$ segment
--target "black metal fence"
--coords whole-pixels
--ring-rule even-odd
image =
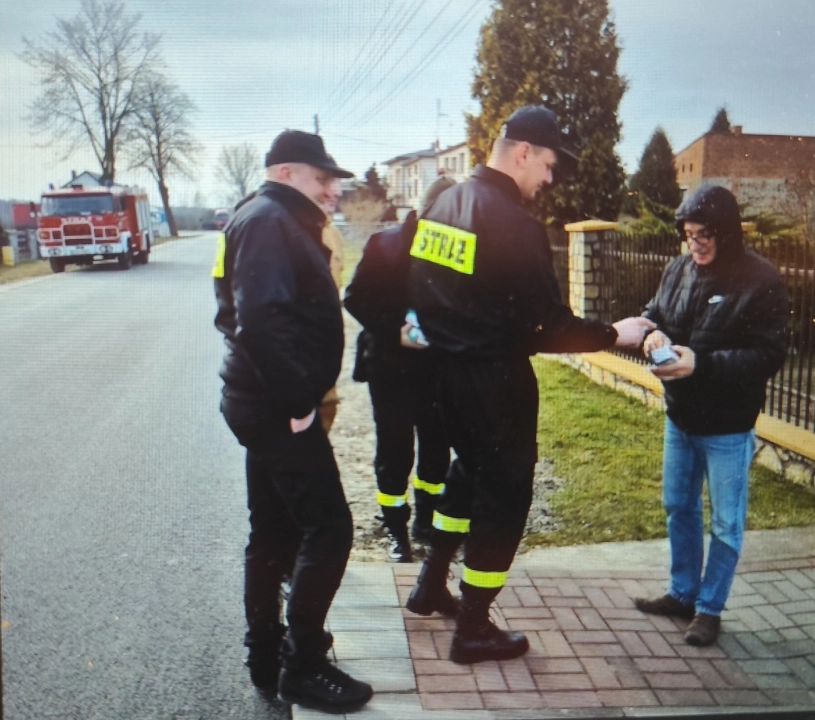
[[[768,237],[752,234],[746,237],[746,245],[771,261],[779,270],[786,283],[790,298],[789,344],[787,358],[783,367],[769,383],[765,413],[806,429],[815,430],[815,243],[791,237]],[[680,252],[680,242],[676,235],[637,235],[614,232],[607,234],[603,247],[600,274],[600,315],[603,320],[610,322],[641,313],[655,293],[665,266],[669,260]],[[630,359],[643,363],[644,359],[636,353],[621,353]]]

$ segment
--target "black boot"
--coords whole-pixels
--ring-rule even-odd
[[[283,660],[284,666],[280,673],[278,697],[284,703],[295,704],[329,713],[345,713],[358,709],[367,703],[373,695],[372,687],[368,684],[354,679],[319,654],[316,647],[307,648],[297,647],[298,643],[289,636],[283,646]],[[307,644],[314,646],[313,641]]]
[[[460,603],[458,599],[452,596],[447,586],[447,579],[450,561],[455,551],[455,547],[443,549],[436,547],[431,547],[425,559],[415,585],[406,603],[407,609],[414,613],[425,616],[437,612],[448,617],[454,617],[459,613]]]
[[[264,639],[262,643],[250,647],[245,664],[250,672],[251,683],[263,694],[269,694],[273,696],[277,693],[278,679],[281,667],[281,649],[287,627],[281,623],[275,626]]]
[[[528,640],[522,633],[503,631],[493,624],[489,616],[489,609],[492,598],[472,597],[465,587],[463,591],[461,606],[451,644],[450,660],[458,664],[469,664],[492,660],[507,660],[522,656],[529,650]]]
[[[425,491],[416,489],[414,493],[415,503],[415,509],[414,516],[411,528],[411,536],[414,541],[426,544],[430,544],[433,532],[432,519],[435,503],[435,498]]]

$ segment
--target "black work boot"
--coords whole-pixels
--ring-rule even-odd
[[[485,602],[480,598],[468,597],[465,589],[462,596],[461,610],[458,616],[456,626],[451,643],[450,660],[458,664],[469,664],[492,660],[507,660],[522,656],[529,650],[528,639],[521,633],[501,630],[493,624],[489,616],[490,601]]]
[[[288,629],[285,625],[279,624],[274,630],[268,643],[258,649],[250,648],[245,664],[250,672],[250,678],[252,683],[262,695],[274,697],[278,690],[278,680],[282,665],[282,652]],[[325,644],[323,654],[327,654],[333,646],[333,636],[331,632],[324,631]]]
[[[426,544],[430,544],[433,531],[432,520],[435,504],[435,497],[423,490],[416,489],[414,493],[415,503],[415,509],[414,516],[411,528],[411,536],[414,541]]]
[[[354,679],[312,649],[308,652],[289,637],[283,645],[283,660],[284,666],[280,673],[278,691],[279,700],[288,704],[295,704],[329,713],[346,713],[361,708],[373,695],[372,687],[368,684]]]
[[[277,692],[278,677],[281,669],[281,649],[287,627],[279,622],[269,633],[262,642],[250,647],[245,664],[249,670],[251,682],[261,694],[274,696]]]
[[[449,564],[452,554],[438,548],[431,547],[425,559],[416,583],[406,603],[406,607],[410,612],[429,617],[434,611],[449,617],[456,617],[460,608],[460,601],[451,594],[447,586],[447,580]]]

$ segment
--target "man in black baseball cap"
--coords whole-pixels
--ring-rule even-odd
[[[612,325],[576,317],[561,299],[544,226],[525,210],[522,203],[552,181],[555,164],[577,158],[564,147],[557,123],[551,110],[539,105],[519,108],[504,123],[486,165],[477,166],[470,179],[443,192],[418,222],[411,249],[409,304],[416,311],[420,325],[435,354],[430,384],[436,388],[445,433],[456,453],[434,513],[432,543],[406,608],[422,616],[453,607],[447,585],[448,566],[460,543],[465,543],[460,602],[449,658],[459,664],[516,658],[529,649],[525,635],[500,629],[490,621],[489,607],[501,589],[522,536],[531,501],[537,452],[538,387],[528,356],[540,352],[591,352],[616,346],[637,347],[651,321],[628,318]]]
[[[296,163],[305,164],[328,171],[333,176],[339,178],[348,178],[353,177],[353,173],[338,167],[333,157],[326,152],[322,138],[318,135],[296,130],[286,130],[276,137],[265,159],[266,168],[277,165]]]
[[[220,410],[233,433],[245,448],[250,531],[245,560],[245,592],[247,663],[253,684],[264,694],[279,694],[281,700],[331,712],[346,713],[364,705],[372,696],[371,686],[352,678],[326,659],[332,638],[324,629],[327,613],[343,576],[353,538],[353,525],[330,442],[315,412],[338,378],[344,345],[341,306],[329,265],[330,251],[321,242],[326,216],[322,206],[332,206],[339,194],[339,178],[351,176],[326,153],[321,137],[289,129],[276,138],[266,158],[266,183],[239,205],[221,237],[213,271],[218,308],[215,325],[224,335],[226,351],[220,374],[224,382]],[[284,575],[291,578],[285,626],[281,619],[280,589]]]

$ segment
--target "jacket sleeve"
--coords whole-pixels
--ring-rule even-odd
[[[563,302],[554,271],[551,252],[546,234],[542,232],[542,237],[535,240],[534,260],[518,270],[525,274],[525,283],[528,287],[527,300],[530,311],[529,317],[533,333],[532,352],[556,353],[571,352],[591,352],[606,349],[614,345],[617,338],[617,331],[608,324],[575,316],[569,306]]]
[[[698,373],[700,378],[711,379],[721,378],[727,382],[746,385],[765,382],[781,368],[786,354],[787,341],[786,332],[789,315],[789,303],[786,288],[780,277],[754,294],[749,303],[742,311],[742,318],[746,329],[740,341],[741,347],[697,353],[694,375]]]
[[[263,382],[271,399],[291,418],[305,417],[319,402],[320,398],[296,354],[294,340],[297,336],[294,302],[297,294],[297,278],[284,223],[280,218],[262,216],[251,219],[242,230],[233,266],[232,282],[238,327],[236,335],[239,345],[244,349]]]
[[[398,232],[386,231],[374,235],[369,239],[345,293],[344,306],[353,317],[358,320],[365,329],[388,344],[399,344],[399,331],[403,325],[407,307],[407,263],[404,230],[399,227]],[[398,245],[398,247],[389,247],[385,245]]]

